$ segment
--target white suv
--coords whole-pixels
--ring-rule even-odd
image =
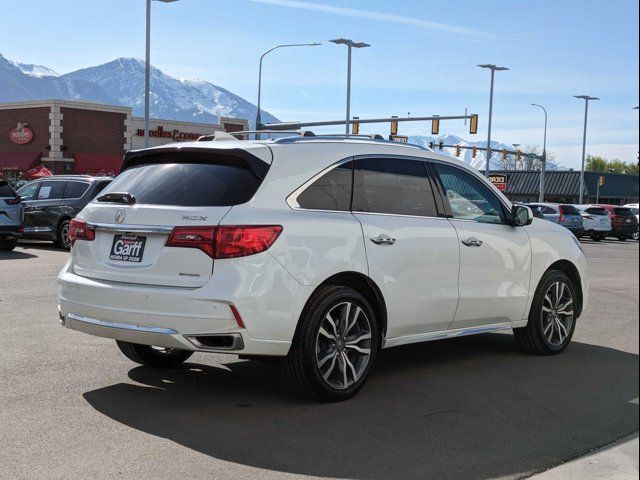
[[[295,390],[307,396],[333,401],[351,397],[363,386],[381,349],[406,344],[511,329],[523,350],[544,355],[561,353],[567,346],[588,297],[586,262],[576,238],[559,225],[533,218],[530,208],[512,204],[480,174],[457,160],[414,146],[354,137],[292,137],[263,141],[242,141],[220,136],[214,140],[177,144],[130,152],[117,179],[71,222],[72,252],[59,277],[59,311],[62,324],[71,329],[116,340],[121,351],[135,363],[168,368],[184,362],[194,351],[238,354],[245,358],[280,357],[285,376]]]

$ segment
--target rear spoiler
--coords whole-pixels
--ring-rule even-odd
[[[243,149],[220,149],[189,147],[167,147],[129,151],[124,157],[121,172],[133,167],[151,164],[176,163],[219,164],[233,166],[246,169],[253,173],[260,181],[264,179],[271,165]]]

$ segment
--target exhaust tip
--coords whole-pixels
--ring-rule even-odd
[[[245,347],[241,335],[238,333],[232,333],[230,334],[192,335],[184,336],[199,349],[208,350],[221,350],[230,351],[241,350]]]

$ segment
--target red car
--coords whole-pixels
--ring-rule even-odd
[[[638,229],[638,221],[632,209],[627,207],[623,207],[614,205],[599,204],[594,206],[601,207],[605,209],[609,212],[611,217],[612,229],[609,235],[617,238],[621,241],[625,241],[630,238],[632,238]]]

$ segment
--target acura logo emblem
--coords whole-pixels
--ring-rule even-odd
[[[115,217],[115,221],[118,223],[123,223],[125,219],[126,215],[126,213],[124,209],[120,208],[116,210]]]

